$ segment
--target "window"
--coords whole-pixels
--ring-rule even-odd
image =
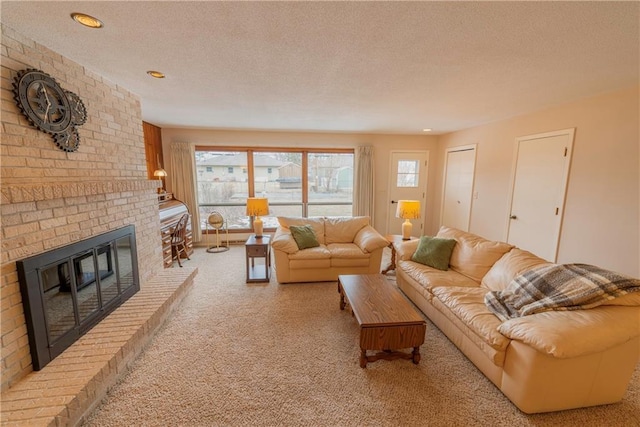
[[[353,189],[353,166],[354,162],[353,153],[308,153],[308,181],[309,185],[308,198],[308,216],[352,216]]]
[[[230,230],[250,231],[252,219],[245,215],[246,197],[265,197],[269,199],[270,214],[262,218],[266,229],[277,227],[277,216],[352,216],[354,155],[352,150],[276,150],[234,149],[213,151],[208,147],[196,147],[196,159],[198,198],[202,228],[206,231],[206,221],[211,212],[216,211],[221,213],[226,220]],[[199,172],[208,167],[226,170],[226,174],[207,175]],[[243,171],[240,175],[233,172],[238,168]]]
[[[269,198],[270,215],[263,218],[265,228],[275,228],[277,224],[276,216],[303,216],[302,167],[303,152],[275,152],[260,152],[254,153],[253,160],[254,196],[259,197],[265,197]],[[268,174],[268,167],[275,169],[276,174]]]
[[[236,165],[247,164],[247,153],[230,151],[197,151],[195,155],[196,161],[196,170],[199,171],[203,168],[202,164],[205,163],[218,170],[227,172],[211,175],[197,173],[197,186],[198,202],[200,206],[201,226],[205,230],[208,216],[214,211],[219,212],[228,222],[230,228],[248,228],[250,223],[246,219],[244,206],[249,193],[249,188],[247,178],[239,179],[233,173],[234,168],[229,164]]]
[[[213,172],[213,167],[209,166],[206,167],[206,172]]]
[[[412,160],[398,160],[397,187],[418,187],[419,175],[419,162]]]

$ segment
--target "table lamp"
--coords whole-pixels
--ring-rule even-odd
[[[399,200],[396,212],[396,217],[399,218],[405,219],[405,221],[402,225],[402,234],[403,240],[409,240],[411,235],[412,229],[412,224],[409,219],[416,219],[420,218],[420,201],[416,200]]]
[[[255,216],[253,224],[255,235],[257,237],[262,237],[263,229],[263,222],[260,217],[260,216],[269,214],[269,207],[267,198],[248,198],[247,201],[246,214],[249,216]]]
[[[158,178],[160,182],[160,186],[158,189],[158,193],[164,193],[164,185],[162,179],[162,178],[167,176],[168,175],[166,171],[164,169],[160,168],[156,170],[155,170],[153,174],[154,176],[158,177]]]

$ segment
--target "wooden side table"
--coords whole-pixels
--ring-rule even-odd
[[[407,240],[403,239],[402,235],[386,235],[384,238],[390,242],[388,247],[391,248],[391,257],[390,264],[380,273],[386,274],[390,271],[396,269],[396,245],[412,240],[419,239],[416,237],[412,236]]]
[[[245,242],[246,254],[246,282],[269,282],[270,278],[271,255],[270,254],[270,236],[265,235],[261,237],[257,237],[253,235]],[[264,271],[262,271],[261,265],[255,266],[255,258],[264,258]]]

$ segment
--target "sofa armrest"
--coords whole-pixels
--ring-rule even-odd
[[[271,242],[271,245],[273,249],[279,250],[289,254],[297,253],[299,250],[298,246],[295,240],[292,236],[290,231],[286,230],[282,227],[278,227],[275,233]]]
[[[414,239],[416,240],[404,241],[396,246],[396,259],[404,261],[411,260],[412,255],[414,254],[418,246],[420,239]]]
[[[365,253],[371,253],[377,250],[385,247],[389,245],[389,242],[376,230],[372,226],[368,225],[358,231],[354,239],[354,243]]]

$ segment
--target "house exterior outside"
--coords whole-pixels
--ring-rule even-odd
[[[206,158],[196,156],[196,171],[199,180],[206,181],[222,182],[237,181],[243,182],[247,180],[247,160],[245,155],[233,154],[224,154]],[[280,168],[283,166],[283,162],[271,156],[258,153],[254,157],[254,168],[256,181],[261,182],[272,182],[278,180]]]

